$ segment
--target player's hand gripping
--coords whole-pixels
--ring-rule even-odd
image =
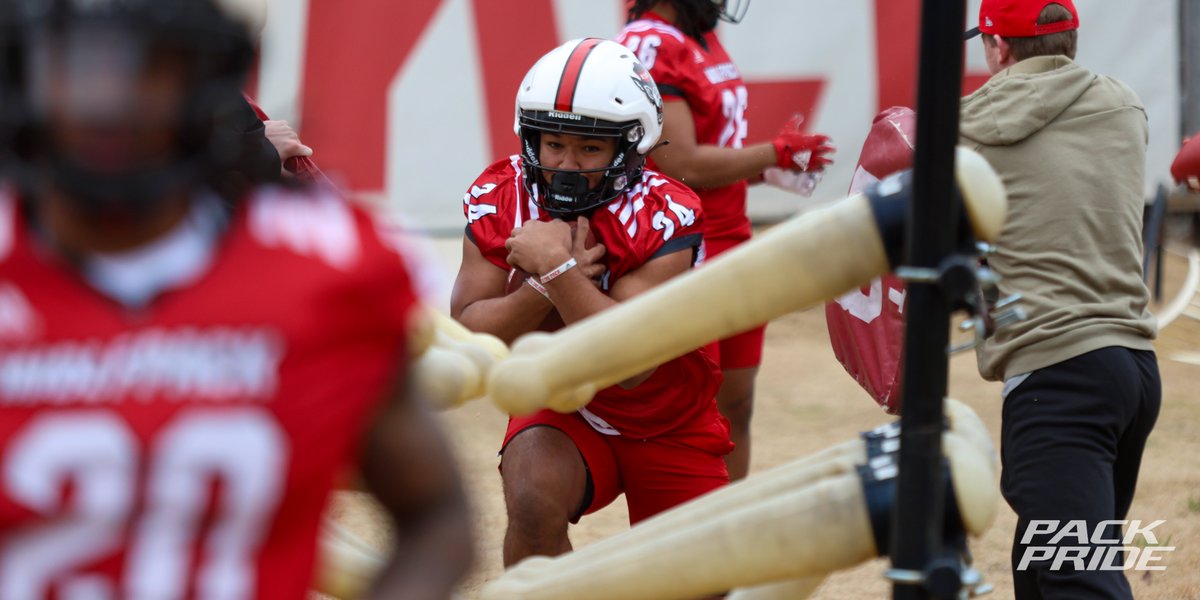
[[[818,134],[807,134],[802,131],[803,115],[795,115],[787,122],[772,142],[776,151],[777,165],[782,168],[794,171],[811,172],[821,171],[833,162],[830,156],[836,151],[827,136]]]
[[[313,150],[301,142],[297,133],[285,120],[266,120],[264,124],[266,137],[272,143],[280,157],[281,164],[294,157],[306,157],[313,155]]]
[[[601,260],[606,252],[605,246],[596,242],[589,247],[589,239],[595,240],[590,234],[590,221],[585,217],[578,217],[573,229],[572,256],[577,260],[577,267],[593,284],[599,288],[601,284],[600,280],[605,271],[605,267]]]
[[[506,242],[508,253],[507,262],[514,267],[541,276],[560,266],[572,257],[578,262],[575,268],[591,280],[603,274],[603,265],[598,262],[605,252],[604,246],[599,244],[586,249],[586,242],[589,226],[586,218],[580,217],[577,222],[577,230],[573,236],[569,223],[556,219],[548,222],[531,221],[520,227],[514,229],[511,236]]]

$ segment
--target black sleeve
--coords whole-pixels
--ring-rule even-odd
[[[660,95],[665,97],[668,96],[685,98],[686,96],[681,88],[668,84],[657,84]]]
[[[696,233],[675,238],[667,242],[662,246],[651,256],[649,260],[653,260],[657,258],[671,254],[675,252],[687,249],[692,249],[694,253],[700,246],[702,239],[702,234]],[[696,257],[693,256],[693,262]]]
[[[281,161],[277,151],[266,137],[264,124],[258,117],[251,106],[243,99],[231,124],[237,128],[238,136],[238,157],[235,168],[254,183],[268,183],[281,181]]]

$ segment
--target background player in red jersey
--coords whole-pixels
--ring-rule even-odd
[[[240,132],[223,120],[243,102],[238,87],[254,52],[245,18],[261,15],[263,6],[244,0],[145,0],[62,2],[1,1],[2,88],[6,175],[16,183],[0,192],[0,469],[0,599],[13,600],[52,598],[304,598],[311,582],[319,521],[336,477],[361,455],[364,477],[398,522],[396,553],[374,592],[380,597],[443,598],[468,566],[471,550],[464,495],[442,435],[427,412],[404,392],[408,323],[416,300],[400,256],[382,240],[369,217],[323,189],[269,188],[223,198],[208,190],[228,175]]]
[[[651,77],[627,48],[609,41],[588,39],[568,42],[537,61],[518,90],[516,128],[522,144],[521,154],[495,163],[478,178],[464,197],[467,224],[462,263],[452,298],[452,315],[469,327],[510,340],[539,327],[553,311],[568,325],[623,301],[690,269],[701,245],[702,212],[693,191],[643,166],[645,157],[659,138],[662,102]],[[501,466],[509,523],[503,547],[506,567],[530,555],[556,555],[570,550],[567,526],[625,493],[633,523],[727,483],[728,477],[722,455],[730,450],[727,421],[718,413],[714,399],[720,376],[715,364],[703,352],[695,351],[599,393],[585,409],[569,415],[546,411],[509,420]],[[519,287],[509,294],[508,283],[513,275]],[[599,244],[588,248],[589,233]],[[578,223],[574,236],[568,221]]]
[[[800,129],[801,117],[791,119],[773,141],[746,146],[748,95],[740,73],[714,33],[719,20],[739,22],[750,0],[637,0],[629,7],[630,22],[616,39],[634,51],[653,76],[664,100],[663,139],[667,142],[653,152],[651,166],[697,190],[709,221],[704,232],[706,259],[711,259],[751,238],[751,226],[745,210],[747,181],[760,180],[766,170],[776,167],[795,172],[818,172],[831,162],[828,156],[833,150],[826,135],[807,135]],[[750,451],[750,427],[755,379],[761,359],[765,325],[719,342],[719,362],[725,379],[717,398],[722,413],[730,420],[735,450],[726,457],[731,478],[738,479],[748,474]]]

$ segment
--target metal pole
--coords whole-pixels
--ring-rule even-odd
[[[943,498],[941,435],[943,428],[942,402],[947,389],[950,302],[937,283],[910,282],[908,288],[908,319],[906,327],[902,426],[896,494],[891,529],[891,555],[894,569],[923,572],[942,551]],[[914,163],[914,194],[907,225],[906,265],[914,267],[936,269],[954,251],[958,217],[954,148],[957,142],[966,16],[966,0],[924,0],[922,9],[917,118],[917,140]],[[929,599],[929,593],[920,584],[896,582],[894,599]]]

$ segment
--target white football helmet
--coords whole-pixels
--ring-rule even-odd
[[[630,50],[615,42],[594,38],[569,41],[546,54],[528,72],[518,90],[514,128],[521,140],[526,187],[539,206],[556,216],[569,217],[585,214],[616,197],[641,175],[646,156],[655,146],[661,134],[663,116],[661,95],[649,73]],[[543,167],[539,161],[540,136],[543,131],[617,139],[617,148],[612,163],[607,167],[591,170],[568,170]],[[584,173],[603,172],[605,177],[597,187],[590,189]],[[551,174],[550,185],[543,178],[543,172]]]

